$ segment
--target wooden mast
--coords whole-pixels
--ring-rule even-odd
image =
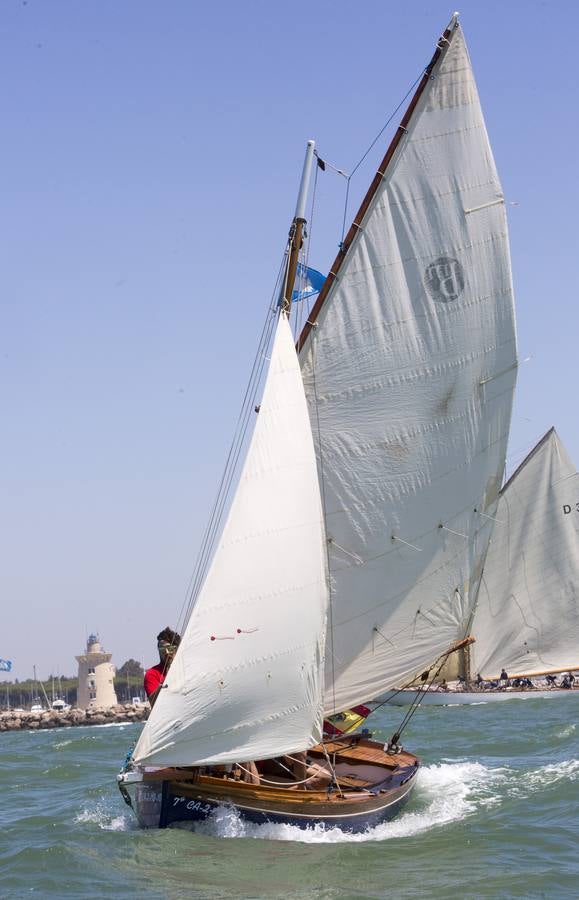
[[[430,62],[425,69],[424,73],[400,124],[393,138],[347,234],[341,246],[315,304],[303,328],[297,343],[297,351],[300,352],[313,326],[323,304],[337,278],[340,269],[349,249],[362,225],[366,213],[386,174],[387,169],[403,137],[407,131],[407,127],[418,102],[431,78],[433,68],[449,46],[453,33],[458,25],[458,13],[454,13],[445,31],[439,40],[435,51]]]

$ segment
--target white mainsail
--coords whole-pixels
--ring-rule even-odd
[[[456,24],[441,41],[441,51],[379,184],[357,225],[357,231],[325,296],[320,297],[314,325],[305,335],[300,357],[323,489],[330,554],[330,633],[327,640],[325,706],[328,713],[365,701],[402,682],[465,635],[475,599],[503,475],[517,365],[513,299],[504,202],[461,29]]]
[[[168,676],[134,752],[135,763],[190,765],[266,758],[311,747],[321,738],[323,667],[327,604],[326,552],[317,469],[307,407],[295,348],[286,316],[280,315],[260,411],[238,486],[220,542]]]
[[[471,649],[471,671],[481,673],[485,678],[496,677],[504,666],[509,675],[577,668],[579,661],[579,475],[555,431],[551,428],[503,488],[496,515],[497,519],[484,568],[472,629],[476,642]]]

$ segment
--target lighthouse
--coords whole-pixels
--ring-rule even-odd
[[[117,699],[114,687],[115,668],[111,662],[112,654],[104,651],[97,635],[93,634],[88,636],[86,653],[76,656],[78,663],[78,691],[77,704],[79,708],[84,709],[97,706],[107,708],[117,704]]]

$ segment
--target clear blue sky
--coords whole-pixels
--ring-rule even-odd
[[[156,631],[177,619],[223,463],[291,221],[306,139],[316,138],[322,156],[349,171],[424,67],[453,9],[439,0],[317,2],[296,7],[276,0],[200,3],[183,0],[3,0],[0,21],[2,244],[0,323],[0,603],[0,656],[14,659],[13,676],[74,672],[87,632],[96,629],[118,665],[130,656],[154,663]],[[520,356],[533,358],[521,366],[508,463],[510,470],[553,423],[573,457],[579,463],[579,417],[574,403],[579,385],[577,288],[579,184],[577,169],[579,6],[574,2],[466,1],[459,8],[509,209]],[[327,272],[340,238],[344,181],[327,173],[320,186],[309,261]],[[353,183],[353,210],[370,181],[367,167]],[[383,155],[387,135],[369,160],[373,164]]]

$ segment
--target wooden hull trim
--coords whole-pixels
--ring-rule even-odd
[[[364,740],[336,755],[349,766],[365,761],[382,764],[375,766],[383,777],[364,782],[361,788],[350,787],[346,782],[354,780],[355,776],[344,778],[340,791],[291,789],[286,786],[265,784],[255,785],[193,770],[163,769],[147,773],[143,781],[136,784],[133,806],[141,826],[147,828],[185,827],[206,820],[219,808],[234,809],[243,820],[258,824],[287,824],[305,828],[321,825],[353,832],[362,832],[394,817],[407,801],[414,786],[419,766],[418,758],[403,751],[395,755],[386,754],[381,744]]]
[[[372,797],[373,802],[368,808],[355,811],[317,814],[313,812],[282,811],[269,808],[265,805],[253,806],[201,797],[188,800],[181,790],[184,785],[173,785],[168,782],[164,782],[162,805],[160,812],[158,827],[185,826],[205,821],[219,808],[234,809],[244,821],[257,825],[272,824],[292,825],[304,829],[321,825],[355,833],[363,832],[385,821],[394,818],[406,803],[414,786],[414,776],[412,776],[394,798],[390,795],[382,797]]]

